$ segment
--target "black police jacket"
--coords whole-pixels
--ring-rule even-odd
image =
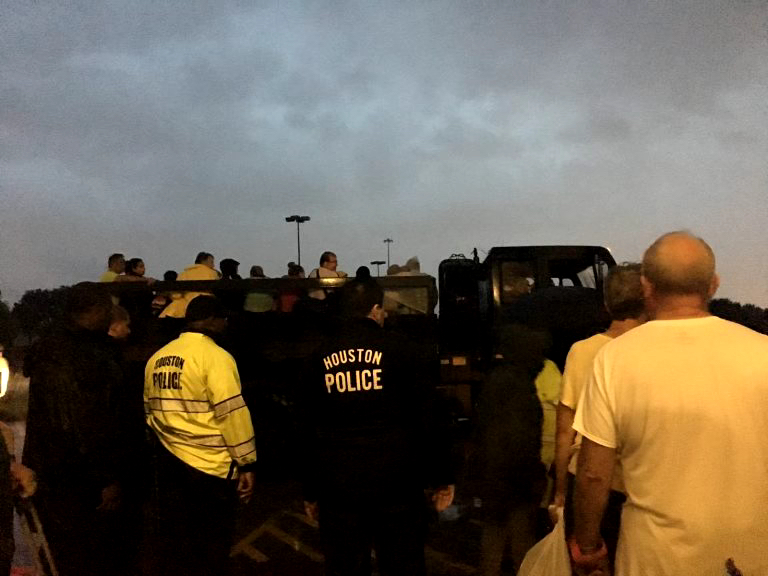
[[[437,355],[423,352],[421,348],[400,335],[387,331],[368,318],[347,322],[322,345],[307,373],[301,396],[303,426],[307,452],[304,461],[305,498],[312,501],[324,497],[352,498],[372,495],[394,498],[417,489],[451,483],[449,439],[435,410],[434,387],[439,368]]]

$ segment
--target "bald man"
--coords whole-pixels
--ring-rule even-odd
[[[616,457],[620,460],[627,497],[622,516],[615,571],[616,575],[722,575],[729,557],[744,574],[768,574],[768,409],[768,337],[708,314],[708,302],[718,287],[714,253],[704,241],[686,232],[673,232],[660,237],[644,254],[641,280],[650,321],[608,343],[599,352],[575,416],[574,427],[584,437],[579,460],[574,501],[576,529],[569,545],[577,574],[610,574],[599,526],[609,492]]]

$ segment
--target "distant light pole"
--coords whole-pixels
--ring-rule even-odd
[[[309,216],[292,215],[285,218],[285,222],[296,222],[297,226],[297,235],[298,265],[301,266],[300,236],[300,226],[301,224],[310,220]]]
[[[370,262],[371,265],[375,265],[377,268],[377,277],[380,276],[380,268],[379,270],[380,265],[386,264],[385,263],[385,261],[381,260],[376,260]]]
[[[393,241],[391,238],[387,238],[382,241],[387,244],[387,266],[389,269],[390,263],[390,246]]]

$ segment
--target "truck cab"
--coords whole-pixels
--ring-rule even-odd
[[[457,387],[454,391],[466,406],[470,403],[470,390],[482,377],[483,370],[495,355],[494,337],[505,324],[516,323],[547,331],[552,341],[549,357],[562,369],[567,352],[574,341],[588,337],[605,328],[610,322],[602,302],[603,281],[608,270],[616,264],[608,249],[600,246],[518,246],[492,248],[483,262],[478,259],[455,255],[441,262],[438,275],[439,291],[439,329],[442,384]]]

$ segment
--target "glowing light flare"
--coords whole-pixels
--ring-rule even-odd
[[[2,355],[2,351],[0,351],[0,398],[4,396],[7,392],[10,373],[9,365],[6,359]]]

